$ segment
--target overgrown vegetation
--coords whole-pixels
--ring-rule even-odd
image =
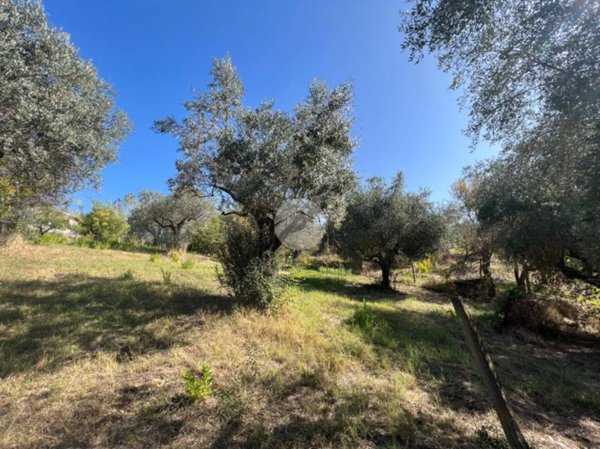
[[[182,191],[166,196],[156,192],[144,191],[139,194],[139,197],[128,218],[128,222],[131,229],[131,235],[153,246],[163,246],[169,249],[181,250],[186,248],[194,232],[194,227],[200,226],[210,213],[211,208],[209,203],[204,199],[190,192]]]
[[[83,216],[80,225],[81,234],[88,237],[94,241],[109,245],[110,242],[118,242],[126,235],[128,228],[127,222],[125,217],[121,211],[110,206],[100,203],[94,203],[90,212]]]
[[[403,175],[399,173],[392,184],[388,186],[381,178],[372,178],[364,189],[359,189],[351,195],[345,217],[340,227],[339,234],[342,250],[348,257],[375,263],[381,270],[382,275],[381,286],[385,289],[392,289],[391,276],[393,270],[419,259],[436,250],[444,231],[441,215],[436,212],[428,199],[428,192],[413,194],[404,191]]]
[[[323,82],[313,81],[305,99],[293,108],[278,111],[271,100],[250,108],[243,104],[244,88],[230,57],[213,60],[208,87],[184,104],[186,116],[155,121],[155,131],[175,137],[181,153],[168,194],[146,191],[69,213],[68,194],[99,183],[99,171],[116,159],[116,148],[131,126],[115,105],[112,89],[78,53],[67,34],[49,25],[40,1],[0,0],[0,419],[0,447],[324,447],[506,447],[471,363],[447,297],[420,289],[417,277],[435,290],[476,299],[469,305],[493,356],[498,356],[501,378],[529,439],[540,445],[599,447],[600,388],[598,340],[600,321],[600,3],[592,0],[502,0],[493,2],[412,0],[401,25],[405,48],[414,62],[432,52],[442,69],[451,74],[469,114],[468,135],[502,145],[499,156],[467,168],[452,188],[454,200],[443,208],[434,206],[426,190],[408,194],[400,172],[390,183],[380,177],[361,182],[353,170],[352,89],[348,82],[331,89]],[[280,234],[282,223],[294,234],[298,227],[317,232],[326,227],[317,258],[303,253]],[[289,212],[294,201],[309,205],[296,221]],[[380,269],[382,289],[368,288]],[[539,339],[539,335],[568,338],[568,342]],[[189,253],[187,249],[218,258],[218,262]],[[552,424],[540,432],[539,415]]]
[[[247,221],[238,220],[230,222],[227,227],[225,239],[218,256],[222,269],[219,278],[223,287],[227,289],[241,304],[264,309],[273,306],[281,291],[281,279],[278,271],[279,265],[277,257],[269,252],[264,253],[264,234],[258,231]]]
[[[441,67],[453,76],[452,88],[461,88],[470,119],[468,130],[475,144],[480,137],[504,146],[498,158],[478,164],[467,171],[467,179],[476,187],[471,203],[480,226],[480,235],[493,235],[493,244],[514,267],[516,281],[522,290],[532,291],[531,274],[536,273],[538,284],[546,285],[558,273],[566,278],[582,280],[596,286],[600,285],[599,209],[600,187],[597,174],[600,161],[598,112],[600,108],[600,92],[596,87],[600,81],[600,9],[595,0],[577,1],[514,0],[474,3],[470,1],[436,2],[417,0],[404,15],[402,25],[405,48],[409,50],[411,60],[418,61],[429,51],[437,58]],[[584,42],[587,51],[580,51]]]
[[[63,246],[15,246],[11,255],[0,253],[0,411],[0,446],[10,449],[45,446],[49,440],[65,447],[152,447],[159,440],[164,448],[211,447],[301,447],[348,448],[379,446],[481,449],[489,441],[498,441],[501,430],[483,392],[450,305],[443,297],[415,288],[408,294],[388,293],[363,287],[370,280],[341,269],[295,269],[287,300],[275,314],[234,308],[235,301],[220,292],[213,261],[191,255],[196,265],[191,270],[179,270],[165,290],[160,269],[175,271],[179,265],[167,258],[151,264],[148,254]],[[540,447],[560,447],[551,441],[573,446],[598,445],[597,435],[588,427],[595,425],[600,408],[598,366],[600,355],[593,347],[585,346],[585,359],[574,345],[541,340],[527,335],[493,332],[487,323],[492,305],[472,302],[469,307],[495,360],[505,389],[529,441]],[[203,365],[210,367],[213,393],[192,404],[182,372]],[[197,370],[191,383],[205,393],[210,382]],[[539,427],[540,415],[553,422],[552,428]],[[136,275],[124,283],[122,275],[129,270]]]
[[[0,116],[2,120],[0,139],[0,234],[13,231],[21,215],[28,207],[55,204],[71,192],[91,184],[97,184],[99,171],[115,159],[118,145],[131,127],[124,113],[116,108],[111,86],[99,77],[92,63],[82,58],[66,33],[49,24],[41,2],[20,0],[2,0],[0,4],[0,65],[3,75],[0,90]]]
[[[212,386],[213,382],[213,377],[211,369],[207,365],[203,365],[198,376],[193,371],[188,369],[184,372],[183,377],[188,395],[195,401],[203,400],[213,394]]]

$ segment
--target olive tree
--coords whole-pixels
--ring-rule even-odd
[[[417,260],[436,250],[444,231],[444,225],[440,214],[436,212],[428,198],[429,192],[409,193],[404,190],[402,174],[398,174],[389,186],[380,178],[369,179],[365,188],[358,188],[349,200],[348,206],[338,234],[344,253],[348,256],[375,263],[380,267],[382,274],[381,288],[391,289],[390,275],[393,269],[398,268],[403,261],[412,261]]]
[[[351,167],[351,156],[355,143],[350,133],[352,121],[350,116],[352,95],[351,87],[347,83],[331,90],[322,82],[314,81],[309,90],[308,97],[294,108],[293,113],[276,110],[272,101],[263,102],[256,109],[242,105],[244,89],[230,58],[213,60],[212,79],[207,90],[184,104],[188,114],[181,123],[171,118],[155,122],[157,132],[173,134],[179,141],[179,150],[183,156],[177,163],[178,175],[172,182],[174,186],[193,189],[198,192],[215,195],[220,199],[219,207],[223,213],[251,217],[258,230],[266,235],[262,252],[275,251],[281,244],[275,232],[275,214],[284,201],[295,198],[309,199],[329,213],[339,210],[344,194],[353,183],[354,177]]]
[[[109,162],[114,161],[117,148],[130,126],[124,113],[115,108],[114,94],[110,85],[100,78],[91,62],[82,59],[67,34],[51,26],[39,1],[27,0],[0,0],[0,227],[9,228],[13,213],[24,207],[55,203],[64,195],[87,184],[98,185],[99,171]]]
[[[597,128],[600,96],[600,4],[595,0],[503,0],[483,1],[463,0],[413,0],[411,8],[404,12],[401,28],[404,38],[403,46],[410,51],[411,60],[419,62],[426,51],[436,56],[442,69],[453,75],[452,88],[463,88],[463,101],[469,109],[471,121],[467,130],[475,136],[481,133],[489,140],[518,143],[528,132],[544,123],[567,126],[582,123]]]
[[[140,193],[137,206],[133,208],[129,216],[128,220],[132,233],[144,239],[150,238],[153,245],[164,244],[169,248],[184,248],[192,237],[192,230],[194,225],[198,225],[210,215],[211,208],[208,202],[204,199],[191,192],[180,192],[169,195],[163,195],[158,192],[145,191]]]
[[[289,200],[310,200],[331,216],[342,209],[344,196],[354,181],[351,158],[355,143],[351,135],[351,109],[352,91],[347,83],[331,90],[322,82],[314,82],[310,87],[308,96],[290,112],[275,109],[274,102],[266,101],[254,108],[243,106],[244,89],[230,58],[214,60],[208,89],[184,104],[188,114],[180,123],[171,117],[154,123],[158,132],[173,134],[178,140],[182,158],[177,161],[178,174],[171,184],[177,189],[192,189],[200,194],[217,196],[217,206],[223,214],[240,216],[243,226],[233,220],[226,231],[223,250],[218,253],[224,270],[223,284],[245,303],[263,306],[272,302],[274,295],[267,285],[276,281],[277,271],[273,266],[275,253],[282,243],[275,231],[275,217],[279,208]],[[232,286],[255,285],[253,289]],[[232,247],[239,244],[246,247]]]
[[[454,238],[454,242],[462,252],[456,267],[464,267],[470,263],[474,262],[478,264],[480,277],[483,282],[482,294],[490,298],[495,296],[496,290],[491,271],[492,257],[496,248],[496,226],[482,226],[477,214],[478,210],[477,195],[482,181],[475,171],[471,171],[469,175],[465,176],[454,183],[451,189],[454,199],[450,206],[456,214],[455,219],[449,226],[452,230],[451,232]]]
[[[503,145],[503,162],[490,167],[493,172],[503,171],[516,203],[530,204],[527,191],[517,186],[532,185],[525,170],[535,170],[536,190],[544,202],[533,200],[534,210],[540,212],[539,205],[545,204],[543,215],[557,217],[574,239],[567,252],[585,265],[589,280],[600,276],[600,179],[597,175],[600,169],[600,30],[600,3],[594,0],[501,0],[474,2],[470,0],[415,0],[403,16],[404,47],[409,50],[411,59],[418,62],[427,51],[436,56],[441,68],[453,75],[452,88],[460,88],[463,93],[462,102],[469,110],[470,121],[467,131],[476,140],[480,136]],[[537,235],[512,235],[524,241]],[[517,174],[521,177],[513,186],[509,184]]]
[[[35,228],[39,236],[43,236],[50,231],[67,228],[69,225],[69,216],[66,210],[64,210],[51,206],[41,206],[39,207],[33,208],[29,211],[28,216],[27,223]]]
[[[577,254],[578,242],[574,225],[577,215],[566,213],[571,207],[563,205],[569,195],[567,191],[551,187],[558,185],[561,175],[545,166],[545,161],[535,157],[525,161],[523,157],[512,156],[499,158],[481,166],[470,170],[470,176],[477,176],[480,182],[473,201],[482,233],[492,232],[495,245],[506,259],[513,264],[517,285],[523,289],[530,290],[529,274],[534,271],[540,274],[540,282],[547,282],[551,275],[559,271],[566,272],[566,260],[568,256],[583,257]]]

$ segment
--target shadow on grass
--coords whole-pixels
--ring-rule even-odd
[[[304,394],[316,396],[313,400],[321,400],[323,404],[318,415],[301,408],[296,410],[285,410],[283,419],[265,421],[245,420],[243,416],[237,416],[223,423],[209,449],[224,449],[237,448],[241,449],[266,448],[278,449],[297,448],[351,448],[362,447],[433,449],[445,449],[454,448],[473,449],[492,448],[505,449],[502,439],[488,433],[483,429],[475,436],[467,437],[455,423],[422,413],[415,414],[403,408],[397,410],[394,420],[382,419],[379,409],[381,405],[367,394],[351,395],[325,401],[312,391]],[[485,445],[490,442],[497,445]]]
[[[482,333],[485,345],[496,365],[503,386],[507,392],[509,401],[521,421],[539,422],[540,418],[548,425],[568,430],[570,437],[585,445],[595,445],[589,438],[589,429],[581,421],[594,419],[600,411],[600,349],[592,350],[586,346],[570,345],[568,349],[553,342],[539,341],[526,343],[509,334],[500,335],[484,327],[487,323],[481,323],[484,329]],[[402,369],[415,373],[425,389],[439,398],[440,404],[462,414],[479,415],[491,409],[491,405],[467,348],[457,320],[450,314],[372,308],[375,325],[369,329],[359,328],[364,338],[372,343],[382,359],[386,359]]]
[[[373,395],[369,388],[342,392],[332,389],[326,384],[291,378],[281,391],[259,390],[266,400],[259,413],[248,404],[230,410],[224,407],[224,398],[218,395],[211,401],[196,403],[186,402],[182,395],[160,395],[160,387],[153,383],[131,385],[120,388],[107,405],[106,399],[94,392],[74,403],[67,419],[59,426],[52,426],[48,431],[49,448],[60,449],[79,447],[204,447],[214,449],[245,448],[334,448],[377,447],[388,448],[407,447],[424,449],[461,448],[465,449],[504,448],[500,445],[484,445],[493,437],[465,436],[456,422],[440,418],[436,414],[408,411],[401,404],[392,417],[382,410],[382,397]]]
[[[550,410],[547,421],[559,423],[561,415],[574,417],[567,427],[578,427],[578,417],[592,417],[600,412],[600,348],[577,342],[561,343],[541,338],[525,339],[518,333],[499,334],[491,329],[494,304],[468,301],[469,308],[476,312],[474,318],[485,344],[497,367],[502,383],[517,404],[522,403],[521,412],[532,417],[541,407]],[[375,324],[359,329],[365,339],[372,343],[382,359],[386,359],[402,369],[413,372],[426,383],[425,388],[435,393],[443,404],[462,413],[479,413],[490,409],[491,405],[483,388],[467,348],[461,328],[453,313],[441,310],[435,312],[428,308],[422,311],[405,308],[399,302],[396,307],[371,307]],[[348,282],[344,276],[317,272],[307,272],[300,284],[306,289],[339,294],[376,303],[394,298],[388,295]],[[448,296],[414,288],[409,295],[425,303],[448,304]]]
[[[0,287],[0,345],[3,355],[0,361],[0,378],[32,369],[51,371],[70,361],[88,357],[100,351],[114,352],[118,361],[126,361],[140,354],[167,349],[180,341],[186,329],[202,324],[194,314],[199,311],[215,314],[228,313],[233,307],[232,299],[214,295],[202,290],[173,286],[169,287],[157,283],[71,275],[49,280],[38,280],[11,282],[3,281]],[[176,324],[169,321],[171,317],[178,317]]]
[[[367,299],[370,301],[378,301],[395,299],[400,300],[408,297],[405,293],[395,290],[384,290],[377,284],[358,284],[349,282],[346,277],[340,275],[324,274],[317,271],[308,271],[303,274],[300,285],[305,291],[320,291],[328,293],[334,293],[346,296],[352,299],[360,300]]]
[[[179,436],[186,423],[187,415],[186,411],[187,405],[178,403],[175,398],[155,400],[152,395],[156,393],[149,388],[138,393],[136,398],[128,398],[128,403],[123,403],[120,399],[107,410],[100,405],[105,399],[92,396],[85,397],[76,402],[71,410],[65,426],[52,426],[47,431],[47,444],[42,447],[53,449],[87,448],[94,447],[129,448],[144,448],[169,447]],[[127,396],[131,396],[133,392],[126,392]]]

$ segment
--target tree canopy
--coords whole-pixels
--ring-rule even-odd
[[[128,228],[127,220],[121,210],[110,205],[100,203],[96,202],[89,213],[83,216],[80,223],[80,230],[82,234],[92,238],[97,241],[106,243],[120,241],[127,234]]]
[[[382,287],[391,288],[390,278],[391,270],[398,267],[402,260],[409,261],[420,259],[437,248],[444,231],[444,227],[441,217],[434,209],[428,198],[428,192],[410,193],[404,191],[403,178],[400,173],[389,186],[380,178],[371,178],[365,187],[357,189],[350,199],[345,217],[341,224],[339,235],[344,252],[349,256],[376,263],[382,269]]]
[[[475,136],[482,132],[490,141],[519,142],[527,132],[546,123],[562,122],[597,127],[600,102],[600,4],[594,0],[498,0],[484,1],[462,0],[416,0],[404,14],[401,30],[404,34],[404,47],[410,51],[411,60],[419,61],[427,51],[437,56],[441,68],[453,75],[452,88],[464,87],[463,102],[469,109],[471,120],[468,130]]]
[[[462,104],[469,109],[470,121],[467,131],[476,141],[479,136],[503,144],[503,155],[488,163],[482,195],[486,196],[478,214],[489,226],[495,220],[505,231],[509,220],[516,220],[517,213],[519,226],[511,229],[510,252],[517,247],[531,255],[536,252],[536,265],[540,266],[541,259],[561,265],[566,257],[576,257],[591,275],[600,276],[600,181],[597,175],[600,169],[600,3],[594,0],[499,0],[475,2],[470,0],[416,0],[405,14],[401,29],[404,33],[404,47],[409,50],[412,60],[419,61],[427,50],[437,56],[440,67],[454,76],[452,87],[462,89]],[[545,227],[546,239],[536,229],[541,220],[555,225]],[[551,240],[560,237],[558,248]]]
[[[54,202],[63,195],[88,183],[96,186],[99,179],[98,173],[107,163],[115,160],[117,147],[130,127],[125,114],[116,108],[112,88],[99,77],[92,63],[81,58],[77,50],[71,43],[67,34],[51,26],[39,1],[19,0],[0,0],[0,119],[0,219],[7,220],[11,212],[21,207]]]
[[[48,232],[54,230],[59,230],[67,228],[69,224],[69,216],[66,210],[57,208],[52,206],[40,206],[29,210],[27,223],[34,227],[41,237]]]
[[[213,60],[212,79],[207,90],[184,104],[188,114],[181,123],[171,118],[155,122],[156,131],[173,134],[179,140],[179,149],[183,156],[177,163],[178,175],[173,181],[174,186],[193,189],[204,194],[216,194],[220,200],[219,208],[224,212],[251,217],[260,231],[268,234],[266,251],[275,251],[281,244],[274,231],[274,214],[285,200],[296,198],[309,199],[331,214],[340,208],[345,193],[355,180],[350,163],[355,143],[351,135],[351,109],[352,91],[347,83],[331,90],[319,80],[312,84],[307,98],[295,107],[293,113],[276,110],[272,101],[263,102],[257,108],[248,108],[242,104],[244,89],[230,58]]]
[[[151,191],[144,191],[139,194],[138,205],[132,209],[128,221],[132,232],[145,240],[149,240],[155,245],[163,244],[170,248],[179,248],[187,245],[192,237],[192,226],[209,217],[211,211],[211,207],[207,200],[199,197],[192,192],[180,192],[176,194],[166,195]]]

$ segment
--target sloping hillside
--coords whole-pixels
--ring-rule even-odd
[[[285,302],[276,313],[264,314],[241,310],[217,288],[215,262],[190,255],[194,266],[163,257],[153,262],[149,254],[94,250],[63,246],[22,246],[0,256],[0,448],[235,448],[320,448],[325,447],[504,448],[496,418],[474,372],[450,304],[440,295],[407,286],[402,294],[385,295],[361,286],[369,280],[337,270],[291,270]],[[471,305],[526,435],[539,448],[600,448],[600,349],[545,341],[519,331],[498,336],[488,329],[486,307]],[[213,373],[212,394],[204,400],[190,401],[182,375],[187,368],[197,371],[206,364]]]

